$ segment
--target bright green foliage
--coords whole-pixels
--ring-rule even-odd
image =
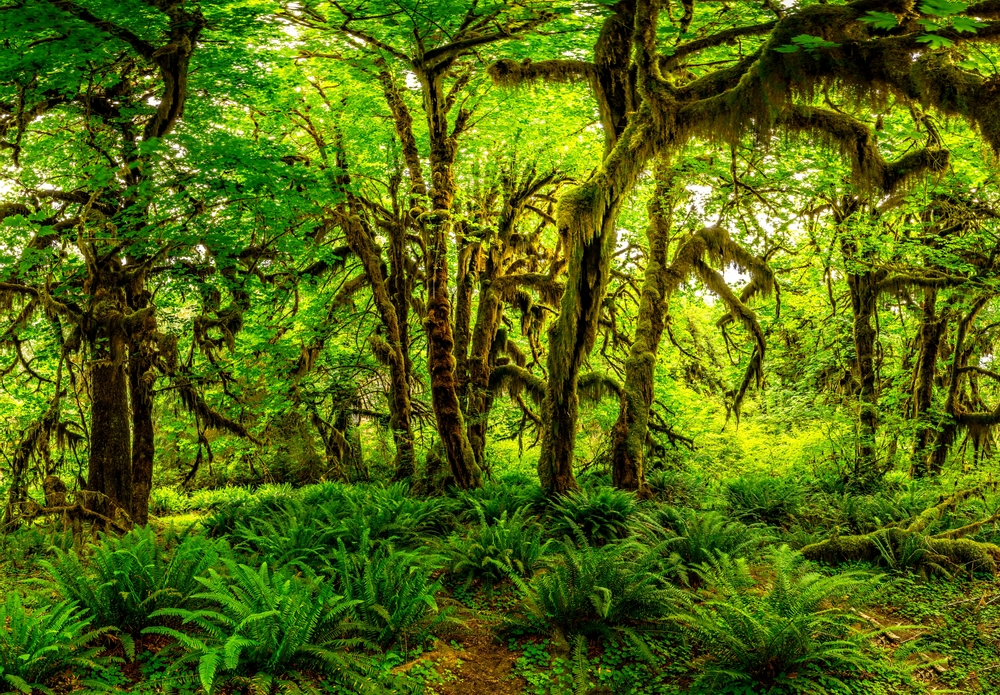
[[[368,643],[384,649],[395,648],[405,653],[424,644],[435,626],[449,617],[448,611],[439,609],[436,596],[442,587],[441,581],[431,578],[441,566],[443,558],[420,552],[395,550],[390,543],[372,544],[366,533],[362,533],[356,552],[350,552],[341,540],[331,571],[337,592],[352,602],[352,609],[360,636]]]
[[[345,651],[362,644],[351,634],[355,631],[350,619],[354,602],[334,593],[331,585],[301,579],[280,571],[271,571],[265,563],[258,569],[227,561],[227,577],[214,570],[199,580],[205,590],[194,594],[195,598],[208,604],[204,609],[165,608],[157,613],[156,617],[180,619],[184,628],[150,627],[146,632],[173,636],[187,654],[174,664],[178,670],[195,661],[200,684],[209,695],[227,688],[244,689],[260,693],[316,691],[302,671],[322,674],[360,689],[364,687],[365,661]]]
[[[749,475],[729,481],[725,490],[726,498],[733,515],[741,519],[779,525],[788,522],[798,511],[803,501],[803,491],[800,485],[790,479],[759,475]]]
[[[67,599],[74,601],[86,610],[96,627],[114,627],[133,635],[156,622],[152,617],[156,611],[183,606],[200,586],[198,579],[226,553],[226,545],[188,532],[160,539],[151,527],[139,527],[121,537],[104,533],[98,542],[90,546],[89,555],[83,561],[73,552],[57,551],[53,560],[42,562],[51,576],[50,583]]]
[[[640,516],[639,533],[656,541],[668,541],[661,546],[670,552],[665,569],[674,573],[680,580],[688,581],[692,570],[705,563],[712,562],[721,555],[736,557],[752,556],[768,537],[762,529],[729,519],[718,511],[701,511],[667,506]]]
[[[238,522],[233,535],[236,540],[235,549],[252,553],[278,567],[288,567],[319,570],[323,567],[330,552],[336,545],[337,527],[307,512],[305,506],[297,502],[288,504],[275,514]]]
[[[595,490],[583,489],[569,493],[557,500],[551,512],[555,522],[553,526],[554,532],[560,535],[574,536],[577,528],[590,544],[599,545],[618,539],[624,538],[627,534],[630,520],[637,509],[635,495],[609,487],[602,487]]]
[[[529,516],[524,508],[519,509],[510,514],[505,510],[497,518],[489,519],[477,503],[473,500],[480,522],[464,533],[449,537],[445,550],[450,562],[449,571],[454,577],[465,580],[467,586],[476,580],[490,585],[505,580],[511,571],[523,578],[531,578],[552,545],[552,541],[542,541],[542,529],[539,523]]]
[[[666,585],[656,570],[659,559],[658,551],[634,542],[621,542],[598,547],[587,544],[583,538],[579,538],[579,548],[570,543],[561,543],[560,552],[547,562],[547,570],[536,575],[529,585],[515,578],[525,593],[523,604],[524,616],[511,618],[512,624],[528,628],[544,625],[565,639],[572,635],[581,634],[589,638],[604,638],[625,637],[641,648],[641,633],[665,630],[669,618],[685,600],[680,592]]]
[[[79,673],[99,666],[97,638],[109,628],[91,629],[92,620],[81,613],[73,601],[64,601],[47,608],[41,608],[29,613],[24,608],[19,594],[15,591],[8,594],[0,609],[0,692],[18,692],[28,695],[35,691],[52,695],[53,691],[47,684],[56,676],[68,670]]]
[[[512,515],[533,502],[535,492],[539,489],[533,482],[526,484],[513,484],[505,482],[487,483],[481,488],[463,492],[459,498],[467,513],[473,520],[478,520],[481,514],[486,522],[492,524],[505,513]]]
[[[855,594],[872,579],[857,573],[846,573],[831,577],[824,576],[813,570],[800,554],[783,545],[774,551],[764,580],[756,580],[747,561],[721,556],[703,571],[706,600],[692,607],[683,620],[692,627],[711,659],[702,666],[697,684],[701,692],[716,692],[744,684],[750,687],[749,692],[786,693],[819,692],[852,692],[844,681],[854,675],[860,676],[875,663],[863,642],[865,635],[854,628],[859,619],[842,603],[845,597]]]

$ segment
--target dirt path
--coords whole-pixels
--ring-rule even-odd
[[[491,626],[476,619],[467,619],[463,627],[448,636],[448,641],[440,640],[436,642],[433,650],[424,654],[419,661],[431,661],[439,673],[446,676],[447,682],[433,685],[434,692],[443,695],[519,695],[527,683],[522,679],[511,675],[517,656],[495,640]],[[408,664],[401,669],[408,670],[414,664]]]

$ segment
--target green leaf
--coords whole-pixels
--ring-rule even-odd
[[[920,6],[921,12],[939,17],[948,17],[965,11],[970,6],[966,2],[947,0],[924,0]]]
[[[876,29],[889,30],[898,26],[898,19],[894,14],[885,12],[870,11],[858,20],[871,26]]]
[[[987,23],[968,17],[955,17],[952,22],[953,27],[956,31],[961,32],[976,33],[976,29],[987,26]]]
[[[917,38],[917,41],[926,44],[932,49],[946,48],[954,45],[952,41],[944,37],[934,34],[924,34]]]

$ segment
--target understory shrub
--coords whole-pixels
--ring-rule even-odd
[[[583,489],[566,494],[558,499],[552,507],[553,529],[557,535],[575,537],[578,529],[590,545],[601,545],[628,536],[629,523],[637,508],[635,494],[609,487],[604,487],[594,490]]]
[[[115,627],[133,635],[151,624],[150,620],[154,611],[182,606],[191,594],[201,588],[197,579],[210,567],[216,564],[228,547],[223,543],[185,532],[180,534],[168,533],[161,540],[149,526],[137,528],[120,537],[110,534],[102,534],[97,543],[88,547],[89,554],[84,561],[74,553],[56,550],[53,559],[42,563],[52,577],[46,583],[87,611],[95,627]]]
[[[412,648],[422,646],[429,638],[434,627],[449,617],[449,611],[439,609],[436,598],[443,585],[432,576],[443,566],[443,557],[422,552],[397,550],[389,543],[373,544],[363,532],[356,552],[352,552],[340,541],[335,561],[330,569],[337,593],[352,602],[352,611],[358,631],[365,642],[383,649],[397,648],[405,654]]]
[[[172,636],[186,653],[171,667],[176,671],[195,661],[199,682],[208,695],[223,689],[269,694],[280,692],[319,692],[306,674],[321,674],[358,691],[366,690],[365,677],[369,668],[366,659],[350,651],[362,645],[351,619],[354,601],[335,594],[330,584],[299,578],[281,571],[271,571],[266,562],[257,569],[228,560],[226,577],[214,570],[199,580],[205,590],[194,594],[208,607],[196,611],[180,608],[167,608],[156,613],[158,617],[179,619],[185,629],[157,626],[147,628],[146,632]]]
[[[582,538],[578,538],[579,548],[568,542],[559,543],[559,552],[549,557],[546,563],[547,570],[537,574],[528,584],[514,575],[514,579],[524,593],[523,615],[510,618],[510,627],[531,630],[544,626],[564,642],[575,634],[591,638],[627,637],[632,642],[640,646],[642,633],[663,630],[670,617],[684,601],[683,593],[665,583],[657,571],[660,551],[634,541],[624,541],[599,547],[590,545]]]
[[[63,601],[49,608],[40,608],[29,613],[23,607],[20,596],[16,591],[11,591],[0,606],[0,692],[16,692],[30,694],[35,691],[52,695],[53,691],[48,685],[53,678],[69,670],[78,673],[99,668],[98,647],[94,645],[98,637],[109,629],[91,629],[91,619],[81,614],[73,601]]]
[[[869,670],[876,665],[865,644],[866,635],[854,628],[859,618],[839,603],[847,595],[856,594],[873,582],[870,577],[857,573],[846,573],[830,577],[815,572],[801,554],[781,545],[771,556],[766,581],[754,578],[747,560],[720,556],[701,572],[705,583],[704,602],[694,605],[681,619],[691,627],[710,657],[701,667],[695,686],[699,692],[729,692],[742,687],[748,692],[786,693],[850,691],[844,680]]]
[[[703,511],[665,506],[639,516],[638,534],[654,542],[667,542],[662,545],[670,554],[663,570],[686,582],[690,579],[691,570],[722,555],[741,556],[752,556],[770,536],[764,529],[727,518],[720,512],[708,510]]]
[[[489,519],[481,508],[476,507],[479,523],[462,534],[450,536],[445,547],[450,573],[459,580],[464,580],[467,586],[477,580],[489,585],[503,581],[511,571],[524,578],[530,578],[539,566],[543,557],[552,545],[551,541],[542,542],[542,527],[522,508],[510,513],[503,511],[499,518]]]
[[[781,525],[787,522],[798,513],[803,501],[804,495],[802,487],[796,482],[787,478],[774,477],[763,475],[750,475],[727,482],[725,493],[730,510],[734,517],[747,521],[763,522],[772,525]]]

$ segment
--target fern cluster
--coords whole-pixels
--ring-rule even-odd
[[[711,692],[745,686],[771,693],[850,691],[844,679],[852,675],[860,678],[876,664],[863,643],[865,636],[854,628],[857,616],[837,604],[844,596],[857,593],[872,580],[856,572],[828,577],[813,571],[801,555],[782,545],[771,554],[768,581],[757,581],[746,560],[721,556],[701,571],[706,585],[706,601],[692,607],[681,619],[692,627],[711,658],[702,668],[696,685]]]
[[[575,536],[578,528],[590,544],[600,545],[624,538],[628,535],[630,522],[637,509],[635,496],[631,493],[609,487],[603,487],[595,490],[582,489],[562,496],[554,505],[551,512],[554,519],[554,532],[559,536]]]
[[[560,543],[560,552],[552,556],[546,564],[546,571],[538,574],[528,584],[514,575],[514,579],[524,593],[523,615],[511,618],[511,626],[523,629],[535,629],[543,625],[564,640],[573,635],[582,635],[588,638],[616,638],[624,636],[645,652],[641,637],[642,633],[659,631],[667,626],[670,618],[684,602],[684,594],[666,583],[657,571],[661,551],[636,542],[626,541],[597,547],[590,545],[580,536],[575,544],[567,542]]]
[[[804,501],[804,491],[801,485],[791,479],[761,475],[747,475],[728,482],[725,492],[731,513],[736,517],[743,520],[778,525],[786,524],[797,514]]]
[[[87,611],[96,627],[114,627],[133,635],[150,625],[153,614],[162,609],[182,606],[199,587],[198,579],[226,553],[227,547],[223,544],[186,531],[178,535],[168,533],[161,540],[151,527],[139,527],[120,537],[103,533],[99,541],[89,547],[85,560],[73,552],[56,551],[53,560],[42,562],[52,578],[46,582],[63,596]]]
[[[98,649],[94,642],[108,629],[92,629],[91,619],[81,614],[74,602],[64,601],[49,608],[40,608],[29,614],[24,608],[17,591],[9,593],[0,608],[0,692],[18,692],[29,695],[34,691],[52,695],[53,691],[48,685],[53,678],[70,669],[77,673],[99,667]]]
[[[478,579],[488,586],[503,581],[512,572],[523,578],[530,578],[540,565],[543,557],[551,548],[551,541],[542,541],[542,527],[522,508],[510,513],[505,509],[498,517],[489,517],[483,508],[474,503],[479,523],[463,534],[450,536],[445,547],[451,575],[469,585]]]
[[[721,513],[711,510],[703,511],[665,506],[641,515],[637,527],[637,534],[651,543],[660,543],[659,547],[668,551],[663,566],[664,572],[686,583],[697,577],[696,568],[723,555],[746,557],[754,554],[769,537],[765,529],[730,519]]]
[[[355,601],[335,594],[330,584],[296,577],[280,571],[271,572],[266,562],[257,569],[231,561],[226,562],[226,575],[211,569],[208,577],[198,578],[204,589],[193,596],[207,605],[204,609],[167,608],[157,612],[156,616],[179,619],[185,630],[155,625],[145,632],[170,635],[183,647],[185,653],[173,666],[181,670],[190,662],[196,662],[199,682],[208,695],[224,688],[244,688],[261,693],[313,691],[304,672],[323,674],[357,690],[364,689],[368,666],[364,657],[351,653],[364,642],[353,634],[357,632],[351,618]]]
[[[358,634],[369,644],[381,649],[395,648],[407,654],[411,647],[421,646],[427,641],[433,627],[449,617],[448,611],[440,610],[436,598],[443,585],[432,577],[440,567],[441,557],[395,549],[389,544],[374,544],[363,535],[359,549],[351,553],[341,541],[335,563],[331,569],[333,582],[337,592],[353,602],[352,609]]]

